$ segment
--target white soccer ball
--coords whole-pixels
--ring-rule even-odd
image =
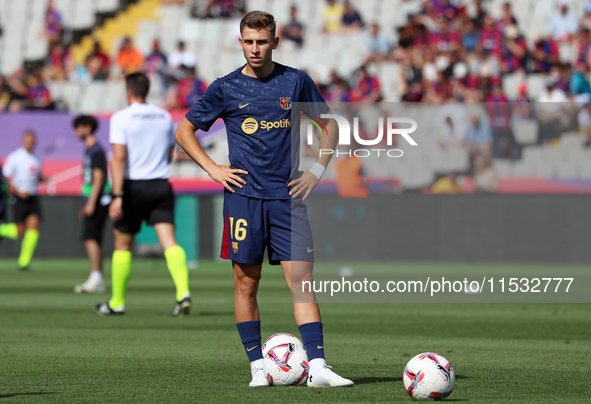
[[[268,338],[263,345],[263,355],[264,359],[263,366],[264,373],[271,386],[281,386],[300,385],[304,383],[307,379],[309,367],[307,355],[303,345],[298,338],[290,334],[276,334]]]
[[[442,400],[450,395],[455,385],[455,373],[451,365],[447,359],[440,355],[435,353],[422,353],[412,358],[406,365],[403,375],[403,380],[406,391],[413,398],[419,400],[433,400],[438,401]]]

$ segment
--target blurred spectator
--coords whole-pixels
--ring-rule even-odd
[[[428,31],[426,27],[423,23],[420,15],[415,15],[409,14],[407,18],[407,24],[401,27],[397,28],[398,43],[396,48],[392,51],[392,59],[396,61],[400,61],[406,58],[410,57],[409,52],[411,52],[415,49],[427,46],[428,42]]]
[[[512,117],[513,121],[528,120],[533,118],[533,105],[532,101],[528,96],[528,88],[526,83],[520,83],[517,88],[518,92],[518,96],[514,102],[514,113]]]
[[[2,112],[6,110],[8,106],[8,104],[10,100],[10,90],[8,85],[4,76],[0,75],[0,112]]]
[[[584,28],[580,30],[576,43],[577,53],[576,62],[587,64],[591,62],[590,54],[591,46],[591,30],[588,28]]]
[[[191,15],[195,18],[231,18],[236,16],[245,10],[244,0],[191,0]]]
[[[146,58],[145,73],[151,76],[155,74],[161,69],[167,65],[167,57],[160,49],[160,41],[155,38],[152,42],[152,50],[150,54]]]
[[[507,26],[517,26],[518,22],[516,18],[512,12],[512,7],[510,2],[506,1],[502,5],[501,17],[497,24],[500,31],[503,32]]]
[[[436,23],[437,29],[430,34],[429,39],[429,46],[434,50],[441,52],[457,51],[462,43],[461,35],[451,27],[449,23],[444,18],[439,18]]]
[[[377,76],[371,76],[368,72],[366,66],[362,65],[359,69],[358,75],[354,83],[349,100],[351,102],[377,102],[382,100],[381,89],[381,85]]]
[[[515,139],[511,126],[512,108],[511,104],[503,92],[500,84],[493,85],[491,94],[487,97],[485,105],[489,119],[490,125],[492,129],[493,142],[492,149],[492,156],[495,158],[508,158],[515,159],[519,158],[519,147]]]
[[[440,147],[462,147],[464,144],[466,133],[466,125],[468,122],[465,105],[457,102],[457,100],[452,100],[443,104],[438,110],[437,123],[440,130]]]
[[[53,0],[48,0],[45,13],[44,26],[44,30],[43,35],[49,41],[50,46],[56,43],[61,42],[63,36],[64,28],[62,22],[62,15],[55,9]]]
[[[476,193],[495,193],[499,192],[499,182],[497,174],[492,166],[490,159],[482,155],[476,155],[474,159],[474,166],[472,175]]]
[[[93,50],[90,54],[87,59],[87,69],[93,80],[105,80],[109,77],[110,67],[110,59],[108,55],[103,51],[101,46],[99,42],[95,42],[93,46]]]
[[[534,48],[532,56],[535,62],[535,72],[549,72],[552,66],[557,65],[560,61],[558,44],[549,35],[548,37],[535,40]]]
[[[466,135],[465,143],[471,158],[470,160],[473,161],[475,156],[479,154],[487,157],[491,156],[493,140],[492,132],[489,121],[483,118],[477,114],[473,114],[470,118],[470,123]]]
[[[51,46],[44,70],[44,78],[49,81],[53,80],[62,81],[67,80],[70,72],[68,71],[72,64],[70,51],[63,43],[59,42]]]
[[[512,73],[518,70],[525,70],[527,67],[527,60],[528,52],[527,43],[524,37],[519,32],[518,28],[514,25],[509,25],[504,28],[505,36],[505,40],[501,63],[501,69],[503,73]]]
[[[181,66],[182,65],[189,68],[196,66],[197,61],[195,55],[191,52],[186,49],[184,40],[177,43],[177,49],[169,54],[168,59],[168,65],[170,69],[176,70],[180,70]]]
[[[123,75],[132,73],[142,71],[144,67],[144,57],[138,49],[134,47],[130,38],[124,38],[117,55],[117,62],[120,69]]]
[[[450,172],[436,181],[431,187],[431,194],[459,194],[463,193],[463,187],[457,183],[457,176],[455,172]]]
[[[205,82],[197,77],[195,67],[185,68],[187,73],[186,77],[182,79],[178,82],[178,87],[177,106],[181,108],[188,108],[194,105],[203,95],[208,86]]]
[[[591,29],[591,0],[588,0],[585,5],[584,7],[583,14],[580,25],[582,29]]]
[[[367,50],[369,54],[366,56],[365,63],[367,64],[372,62],[377,63],[381,63],[386,60],[387,57],[390,52],[390,44],[388,39],[385,35],[380,33],[380,29],[377,23],[372,23],[369,30],[369,35],[367,39],[366,46]]]
[[[482,0],[476,0],[474,1],[475,11],[475,16],[474,14],[473,20],[477,28],[481,29],[484,25],[484,21],[486,16],[488,15],[484,9],[483,10]]]
[[[170,85],[166,91],[164,101],[162,107],[169,110],[180,108],[189,108],[200,99],[207,88],[207,84],[196,76],[196,71],[195,67],[188,68],[190,67],[181,66],[182,77],[172,76]]]
[[[561,42],[570,41],[578,30],[578,23],[577,18],[573,12],[569,10],[570,2],[569,0],[559,0],[559,13],[553,13],[548,23],[547,30],[550,36],[555,40]]]
[[[564,92],[556,88],[556,79],[549,75],[545,80],[545,89],[539,97],[536,111],[540,126],[539,137],[538,142],[542,144],[546,144],[559,137],[559,130],[560,120],[564,111],[565,104],[569,101]]]
[[[16,70],[13,74],[5,77],[3,85],[3,91],[4,107],[6,111],[13,112],[17,112],[25,109],[27,102],[27,98],[29,94],[29,90],[27,85],[25,82],[25,70],[22,68]]]
[[[36,71],[29,79],[29,85],[27,99],[27,109],[53,109],[54,105],[52,101],[50,92],[45,84],[40,71]]]
[[[297,13],[297,7],[293,5],[290,8],[290,22],[287,24],[279,28],[278,33],[282,40],[282,45],[285,49],[289,51],[293,51],[297,49],[302,47],[303,43],[303,39],[304,25],[298,20]]]
[[[342,25],[347,32],[355,32],[362,28],[363,28],[364,24],[361,16],[355,8],[351,4],[349,1],[345,0],[343,4],[344,12],[342,18]]]
[[[241,9],[244,9],[244,2],[241,0],[214,0],[212,5],[210,8],[210,13],[213,18],[230,18],[240,12]]]
[[[570,80],[569,87],[569,92],[575,97],[575,101],[580,102],[586,102],[591,101],[591,86],[588,79],[589,75],[589,70],[588,65],[580,62],[576,62],[573,67],[572,76]]]
[[[450,22],[460,15],[461,10],[453,4],[448,0],[438,0],[436,1],[429,1],[424,3],[427,7],[426,11],[429,16],[434,20],[443,19]]]
[[[331,34],[336,33],[340,31],[341,27],[341,23],[344,12],[343,6],[335,0],[326,0],[327,5],[322,14],[323,28],[323,32]]]
[[[348,102],[350,97],[350,87],[346,80],[339,76],[335,70],[330,71],[330,81],[327,86],[324,92],[323,91],[323,96],[327,102]]]
[[[590,147],[591,145],[591,102],[587,102],[579,112],[577,118],[579,130],[584,136],[586,140],[585,146]]]
[[[480,41],[480,32],[478,31],[474,20],[467,20],[462,34],[462,44],[467,52],[472,52]]]
[[[492,17],[487,15],[484,18],[483,26],[481,30],[480,37],[479,47],[482,51],[487,52],[491,54],[496,57],[500,57],[502,53],[503,49],[503,32],[500,30]]]

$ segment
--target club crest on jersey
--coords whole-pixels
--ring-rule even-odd
[[[285,110],[287,110],[291,109],[292,104],[291,99],[291,97],[280,97],[280,103],[281,107]]]
[[[233,253],[234,252],[236,255],[238,252],[238,242],[232,242]]]

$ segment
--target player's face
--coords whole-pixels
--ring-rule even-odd
[[[88,126],[82,125],[81,125],[75,128],[75,134],[78,139],[83,140],[87,137],[90,132]]]
[[[242,35],[240,39],[240,45],[246,60],[249,67],[255,71],[259,71],[269,67],[272,65],[272,50],[276,49],[279,42],[279,38],[273,36],[272,32],[265,29],[254,29],[246,27],[242,30]]]
[[[35,135],[29,132],[24,135],[23,138],[22,142],[23,146],[27,152],[31,153],[34,150],[36,141]]]

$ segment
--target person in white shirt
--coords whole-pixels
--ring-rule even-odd
[[[538,120],[540,121],[539,139],[539,143],[545,144],[559,137],[559,126],[560,120],[563,115],[569,99],[564,92],[556,87],[556,79],[549,75],[545,80],[545,89],[540,95],[536,104]]]
[[[113,115],[110,122],[110,142],[113,146],[113,156],[111,165],[113,198],[109,210],[109,215],[114,222],[115,248],[112,261],[112,298],[107,302],[96,306],[98,315],[121,315],[125,313],[125,295],[131,271],[132,254],[131,249],[135,236],[139,231],[144,220],[154,228],[176,288],[176,304],[173,311],[174,316],[182,316],[190,313],[191,301],[185,252],[178,244],[175,236],[174,215],[174,195],[168,179],[171,174],[169,167],[175,143],[172,120],[169,112],[145,102],[150,86],[149,78],[143,73],[134,73],[126,76],[126,93],[129,106]]]
[[[191,52],[186,50],[184,41],[179,41],[177,45],[177,49],[171,53],[168,58],[168,64],[169,68],[174,69],[179,69],[181,65],[188,68],[195,67],[197,61],[195,55]]]
[[[32,131],[26,131],[22,138],[22,147],[11,153],[7,158],[3,168],[3,174],[8,182],[8,192],[14,196],[15,200],[14,209],[15,223],[0,224],[0,236],[15,240],[22,238],[21,249],[18,261],[18,267],[22,270],[28,269],[35,251],[39,237],[39,226],[41,218],[41,210],[37,194],[37,185],[44,179],[41,175],[41,160],[34,153],[36,141],[36,134]]]
[[[553,14],[548,23],[547,29],[550,35],[557,41],[562,42],[570,41],[578,31],[578,26],[579,24],[577,18],[573,12],[569,10],[570,4],[570,0],[559,0],[559,12]]]

